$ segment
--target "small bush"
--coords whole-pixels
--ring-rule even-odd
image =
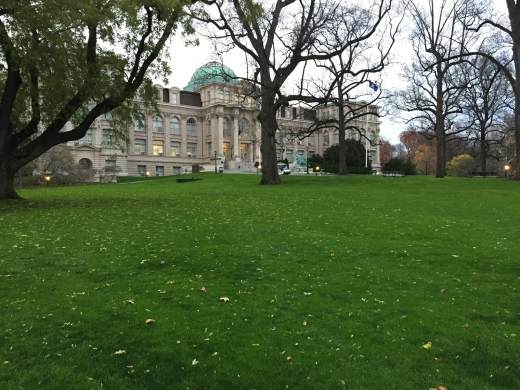
[[[469,177],[470,173],[475,167],[475,163],[472,157],[468,154],[464,154],[455,157],[450,161],[446,165],[447,171],[447,175],[450,176],[465,177]]]

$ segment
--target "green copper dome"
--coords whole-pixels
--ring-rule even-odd
[[[235,84],[238,80],[234,72],[228,67],[217,62],[210,62],[197,69],[191,78],[188,84],[183,90],[192,92],[212,82],[216,82],[226,84]]]

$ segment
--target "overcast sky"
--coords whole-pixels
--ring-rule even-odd
[[[212,44],[200,37],[200,45],[196,47],[192,46],[186,47],[180,36],[174,37],[170,48],[171,63],[172,73],[168,80],[168,87],[176,86],[182,89],[186,86],[195,70],[208,62],[215,60]],[[400,64],[410,60],[412,55],[404,33],[403,36],[393,48],[393,54],[395,65],[387,68],[383,76],[383,88],[388,89],[403,87],[400,77]],[[382,121],[380,134],[394,143],[399,143],[398,134],[406,129],[404,124],[392,121],[389,117],[384,117]],[[245,56],[240,50],[224,55],[224,65],[229,67],[239,76],[245,75]],[[500,11],[505,11],[505,0],[495,0],[494,2]],[[419,0],[424,1],[426,5],[426,0]],[[493,4],[493,0],[489,1]]]

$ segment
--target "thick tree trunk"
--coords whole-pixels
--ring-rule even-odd
[[[14,173],[10,172],[7,168],[7,163],[1,163],[0,168],[0,200],[11,199],[21,199],[19,195],[16,192],[14,188]]]
[[[338,117],[339,139],[339,175],[347,175],[346,156],[345,126],[344,110],[343,101],[342,91],[341,87],[342,83],[338,83]]]
[[[481,123],[480,142],[481,162],[481,171],[485,172],[486,170],[487,153],[487,149],[486,138],[485,139],[486,132],[485,125]]]
[[[444,178],[445,174],[445,170],[446,150],[445,135],[443,127],[441,130],[437,129],[436,134],[437,159],[436,172],[436,178]],[[439,124],[436,126],[439,127]]]
[[[261,142],[262,164],[262,176],[260,184],[264,185],[275,184],[281,184],[282,181],[278,173],[276,154],[276,140],[275,136],[277,128],[276,113],[274,106],[274,97],[270,99],[270,96],[264,96],[262,98],[262,106],[258,118],[261,124]]]
[[[436,178],[444,178],[446,170],[446,135],[444,126],[443,105],[444,107],[443,90],[443,78],[444,74],[442,68],[442,58],[437,57],[438,62],[437,67],[437,80],[436,103],[436,126],[435,130],[436,136],[437,156],[436,173]]]

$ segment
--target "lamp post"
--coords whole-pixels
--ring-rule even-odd
[[[510,168],[510,167],[509,165],[505,165],[504,170],[505,168],[505,178],[507,178],[507,173]]]
[[[309,169],[308,156],[308,152],[309,148],[310,147],[306,146],[306,173],[309,174]]]
[[[316,173],[316,177],[317,176],[320,169],[318,165],[315,169]]]
[[[49,184],[51,177],[50,175],[47,175],[43,178],[46,180],[47,186],[48,188]]]
[[[257,167],[257,175],[258,173],[259,168],[261,172],[262,167],[263,166],[259,165]]]
[[[147,180],[150,174],[150,172],[148,171],[146,171],[146,177],[145,175],[146,179],[144,180]]]
[[[217,151],[214,151],[215,167],[215,174],[217,174]]]

